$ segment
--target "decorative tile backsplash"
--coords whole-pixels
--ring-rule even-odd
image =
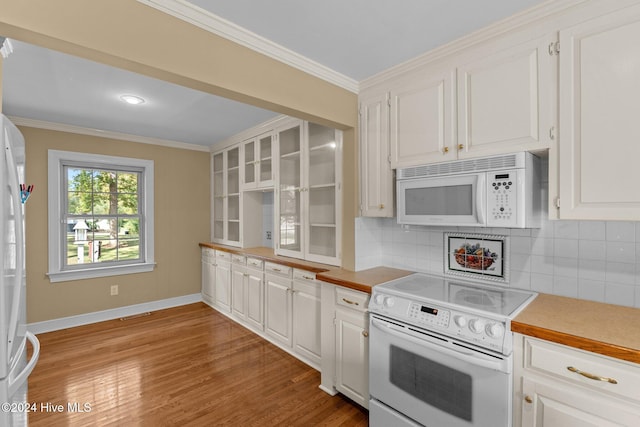
[[[510,287],[528,289],[541,292],[640,308],[640,222],[594,221],[543,221],[541,229],[494,229],[459,227],[433,227],[413,226],[406,228],[398,225],[395,219],[356,218],[356,271],[380,265],[442,275],[444,262],[444,232],[497,234],[509,236]]]

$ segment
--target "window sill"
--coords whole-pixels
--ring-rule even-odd
[[[80,270],[49,272],[47,274],[51,283],[79,280],[102,277],[140,273],[153,271],[155,267],[155,263],[150,263],[132,264],[117,266],[91,268]]]

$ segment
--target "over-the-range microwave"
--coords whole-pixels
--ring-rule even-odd
[[[418,225],[525,228],[540,228],[541,217],[540,159],[529,152],[520,152],[511,154],[446,162],[400,169],[397,170],[397,220],[398,224]]]

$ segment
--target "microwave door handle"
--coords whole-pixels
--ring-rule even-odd
[[[376,319],[372,317],[371,322],[373,326],[383,332],[399,338],[408,340],[416,344],[441,353],[467,363],[493,370],[503,372],[509,372],[508,364],[502,359],[497,359],[491,356],[487,356],[473,351],[474,350],[464,351],[457,349],[451,348],[436,344],[421,337],[417,336],[410,332],[396,327]]]
[[[479,225],[487,225],[486,222],[485,215],[487,199],[486,194],[486,174],[479,174],[478,179],[476,183],[476,213]]]

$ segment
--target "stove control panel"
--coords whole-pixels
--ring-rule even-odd
[[[493,319],[443,305],[416,301],[398,296],[379,293],[375,293],[370,301],[369,308],[371,312],[378,313],[402,322],[406,322],[429,331],[439,332],[481,347],[500,352],[506,351],[510,354],[510,337],[507,332],[508,328],[506,321]]]
[[[449,326],[450,315],[450,311],[433,307],[429,307],[415,303],[412,303],[409,308],[408,316],[409,318],[422,324],[436,326],[446,328]]]

